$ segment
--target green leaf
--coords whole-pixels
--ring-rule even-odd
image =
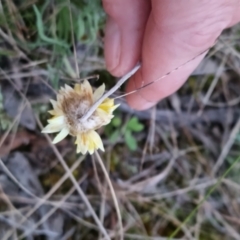
[[[143,130],[144,129],[144,125],[140,123],[138,118],[136,117],[132,117],[127,124],[127,129],[129,129],[135,132],[139,132]]]
[[[120,130],[115,130],[111,135],[109,139],[109,140],[111,143],[115,143],[119,137],[120,135]]]
[[[121,122],[121,118],[117,117],[114,117],[112,120],[112,125],[115,127],[119,127],[120,126],[122,121]]]
[[[60,46],[68,48],[68,45],[64,42],[57,39],[54,39],[49,37],[45,35],[44,30],[44,25],[43,23],[41,14],[36,6],[37,5],[33,5],[33,7],[36,17],[37,21],[36,24],[39,36],[41,39],[42,40],[50,44],[53,44],[60,45]]]
[[[238,134],[235,139],[236,143],[240,143],[240,134]]]
[[[131,151],[135,151],[137,148],[137,142],[135,138],[133,136],[131,132],[132,131],[126,130],[126,132],[124,134],[125,141],[128,147]]]

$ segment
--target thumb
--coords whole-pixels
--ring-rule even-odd
[[[104,8],[108,15],[108,20],[106,26],[105,32],[104,47],[104,51],[107,69],[115,76],[121,76],[125,74],[133,68],[140,59],[143,35],[150,10],[150,1],[148,0],[102,0]]]

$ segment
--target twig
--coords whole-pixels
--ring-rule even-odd
[[[115,92],[119,87],[128,79],[140,68],[141,64],[139,62],[130,72],[125,75],[118,81],[114,87],[113,87],[101,97],[94,103],[88,111],[84,114],[80,120],[81,121],[83,122],[87,120],[93,113],[103,101],[105,99]]]

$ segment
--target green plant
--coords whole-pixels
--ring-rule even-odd
[[[11,120],[6,114],[4,110],[3,101],[3,97],[1,91],[1,87],[0,90],[0,131],[3,130],[3,131],[7,129],[11,124]]]
[[[103,24],[105,20],[105,15],[102,10],[101,5],[99,0],[88,1],[80,1],[62,0],[55,3],[54,8],[51,3],[46,3],[43,5],[33,5],[34,12],[36,21],[36,31],[38,36],[37,41],[37,45],[43,45],[52,46],[56,49],[61,49],[64,53],[64,49],[67,50],[72,46],[72,30],[76,40],[82,43],[91,43],[96,40],[99,30],[103,29]],[[46,17],[46,16],[50,12],[52,13]]]
[[[116,143],[120,136],[123,136],[124,139],[126,144],[129,149],[129,150],[134,151],[137,149],[137,141],[134,135],[134,133],[140,132],[144,129],[144,125],[141,123],[140,123],[138,118],[136,117],[131,117],[121,128],[122,122],[122,121],[120,117],[118,116],[117,115],[107,127],[106,125],[105,132],[108,137],[110,142],[112,143]]]
[[[60,76],[66,76],[68,72],[66,72],[66,59],[72,63],[73,51],[73,42],[75,45],[79,65],[85,58],[86,51],[96,52],[96,56],[100,51],[101,47],[99,43],[98,38],[103,30],[105,21],[105,13],[102,8],[100,0],[94,0],[90,1],[82,0],[68,0],[48,1],[38,1],[34,4],[26,4],[14,3],[18,14],[16,17],[13,16],[6,1],[3,1],[3,6],[4,11],[0,12],[0,25],[4,31],[8,30],[13,36],[17,46],[20,46],[22,51],[27,54],[29,59],[47,59],[46,65],[41,65],[49,70],[49,79],[55,89],[58,87]],[[17,55],[11,48],[7,49],[0,45],[0,54],[8,56],[13,56]]]

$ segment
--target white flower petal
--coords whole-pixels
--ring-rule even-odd
[[[111,114],[114,110],[120,106],[120,104],[118,104],[114,105],[114,106],[110,108],[110,109]]]
[[[88,134],[88,136],[89,140],[93,142],[94,143],[95,149],[99,149],[98,148],[102,150],[103,152],[104,150],[104,149],[102,141],[99,135],[96,131],[90,131]]]
[[[58,104],[57,101],[50,99],[50,101],[54,109],[56,108]]]
[[[61,131],[61,130],[64,126],[65,125],[60,126],[62,125],[56,126],[57,125],[48,124],[47,126],[43,128],[41,132],[44,133],[53,133]]]
[[[86,138],[84,134],[79,134],[78,133],[77,138],[75,143],[77,144],[77,153],[81,153],[80,152],[83,154],[86,154],[88,150],[87,144],[86,140],[84,143],[83,138],[84,137]]]
[[[48,120],[48,124],[49,123],[53,125],[58,125],[56,126],[63,125],[65,123],[64,118],[64,116],[62,115],[60,116],[54,117]]]
[[[72,87],[68,86],[70,85],[65,84],[65,90],[68,94],[69,91],[73,91]]]
[[[74,88],[75,92],[77,92],[79,95],[81,92],[81,85],[79,84],[75,84]]]
[[[84,156],[86,154],[88,149],[87,148],[86,146],[81,146],[81,145],[77,147],[77,153],[82,153]]]
[[[48,112],[52,115],[56,115],[55,112],[56,114],[55,110],[49,110]]]
[[[88,151],[91,156],[93,154],[95,149],[93,148],[89,148]]]
[[[84,156],[86,154],[88,150],[86,146],[81,146],[81,152]]]
[[[67,128],[63,128],[59,134],[55,137],[52,143],[55,144],[59,142],[65,138],[69,133],[69,130]]]
[[[96,89],[93,95],[93,101],[96,102],[103,94],[105,90],[105,84],[103,84],[98,88]]]
[[[48,111],[51,115],[56,116],[64,115],[63,114],[63,113],[61,109],[53,109],[55,110],[50,110]]]
[[[61,94],[57,94],[57,98],[56,96],[57,99],[57,102],[60,103],[62,102],[63,98],[63,94],[59,93]],[[56,105],[56,108],[58,108],[58,105]]]
[[[93,154],[96,149],[102,149],[100,150],[104,151],[104,149],[102,141],[98,133],[97,132],[92,130],[86,133],[80,134],[77,135],[77,138],[75,143],[77,144],[77,153],[81,152],[82,154],[86,154],[86,152],[89,152],[89,154]]]
[[[112,114],[108,113],[103,110],[99,108],[96,110],[97,114],[101,120],[101,125],[107,125],[111,120],[114,116]]]
[[[88,94],[92,95],[92,88],[88,81],[86,80],[84,80],[81,86],[82,86],[83,91],[84,91]]]

